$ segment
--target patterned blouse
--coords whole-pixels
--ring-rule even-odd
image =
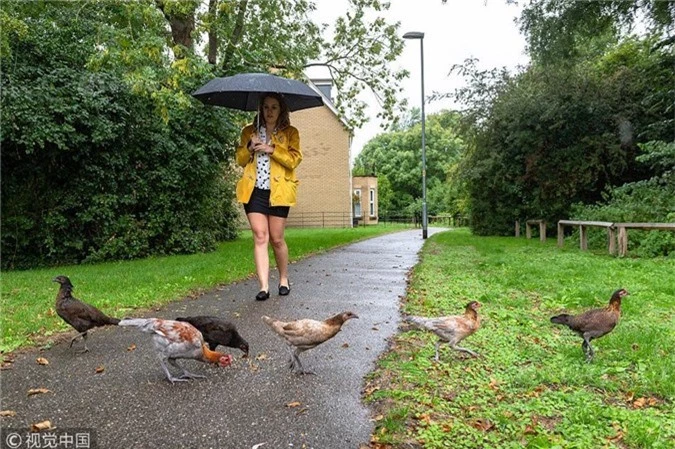
[[[257,170],[255,187],[259,189],[270,190],[270,157],[268,153],[259,152],[257,155]],[[266,143],[269,143],[267,139],[265,126],[261,126],[258,133],[261,140]]]

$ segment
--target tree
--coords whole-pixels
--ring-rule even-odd
[[[597,37],[612,35],[613,39],[609,42],[604,39],[604,44],[610,44],[633,30],[638,21],[647,26],[648,33],[653,36],[659,36],[657,47],[671,44],[675,41],[675,37],[672,33],[672,26],[675,22],[675,2],[656,0],[565,1],[555,0],[532,0],[525,7],[520,19],[521,29],[528,38],[528,50],[533,60],[545,63],[559,63],[564,60],[571,61],[583,55],[583,49],[589,50],[588,44],[593,42],[598,43]],[[605,48],[601,46],[595,48],[601,52]]]
[[[379,190],[391,185],[391,199],[385,196],[384,202],[381,192],[379,206],[383,213],[395,213],[408,207],[422,198],[421,172],[422,168],[421,149],[421,123],[406,118],[405,122],[410,123],[409,128],[381,134],[367,143],[355,161],[354,172],[374,175],[378,177]],[[429,115],[426,121],[426,131],[427,189],[434,201],[428,201],[429,213],[433,215],[442,212],[458,212],[450,209],[455,202],[449,193],[448,175],[452,166],[464,150],[464,144],[457,134],[459,118],[455,112],[444,111],[439,113]],[[414,117],[416,112],[412,111],[410,117]],[[417,207],[421,208],[421,203]]]
[[[663,49],[654,49],[653,41],[631,39],[612,47],[600,55],[593,55],[572,65],[534,64],[524,73],[512,77],[493,76],[494,72],[479,74],[463,94],[465,99],[471,99],[470,91],[485,92],[485,84],[493,84],[495,95],[488,100],[470,104],[468,116],[474,119],[471,136],[471,148],[462,164],[462,177],[468,189],[473,230],[480,234],[510,234],[514,219],[544,218],[551,222],[568,217],[573,202],[592,203],[600,200],[605,188],[645,179],[653,175],[648,166],[635,162],[640,150],[638,144],[652,140],[666,140],[672,137],[672,101],[668,101],[672,80],[673,55]],[[473,98],[484,100],[478,92]]]
[[[3,11],[26,26],[27,31],[13,34],[9,40],[10,51],[3,53],[2,100],[2,268],[23,268],[46,264],[142,257],[151,254],[182,253],[213,249],[217,241],[236,235],[235,210],[232,203],[231,176],[222,170],[228,154],[222,142],[232,141],[236,132],[226,113],[193,102],[184,103],[185,95],[209,71],[199,69],[197,61],[191,76],[174,77],[190,60],[173,65],[160,50],[152,24],[160,28],[163,22],[153,15],[140,22],[131,9],[142,4],[26,2],[3,3]],[[145,77],[137,77],[130,66],[142,67]]]
[[[408,75],[405,70],[396,71],[391,69],[391,63],[402,53],[403,43],[398,32],[398,24],[390,24],[383,17],[375,15],[388,10],[389,3],[378,0],[349,0],[350,10],[343,16],[337,18],[332,28],[325,24],[318,26],[309,19],[308,14],[316,8],[314,2],[305,0],[270,0],[264,2],[209,0],[208,7],[199,6],[199,0],[156,0],[157,6],[167,18],[172,30],[174,48],[178,46],[180,56],[184,50],[192,51],[193,43],[204,31],[207,35],[207,52],[209,62],[218,68],[215,73],[222,76],[240,72],[277,70],[283,75],[300,78],[304,70],[313,66],[326,66],[337,89],[336,106],[351,127],[360,127],[367,119],[364,112],[366,104],[357,97],[363,90],[368,89],[374,93],[382,108],[379,117],[386,123],[396,123],[397,95],[400,91],[399,82]]]

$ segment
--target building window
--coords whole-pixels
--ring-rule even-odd
[[[361,217],[362,215],[361,202],[361,189],[355,189],[354,192],[353,203],[354,201],[354,216],[357,217]]]
[[[369,193],[369,214],[371,217],[375,216],[375,190],[374,188],[370,188]]]

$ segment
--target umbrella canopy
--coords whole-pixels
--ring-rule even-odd
[[[206,104],[226,107],[246,111],[256,111],[258,107],[260,94],[267,92],[273,92],[282,94],[290,110],[293,111],[320,106],[324,104],[321,95],[305,84],[299,81],[263,73],[247,73],[221,78],[215,78],[191,94],[195,97]]]

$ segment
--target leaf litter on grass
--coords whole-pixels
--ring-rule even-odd
[[[674,347],[675,339],[667,310],[672,310],[675,300],[667,285],[668,273],[675,271],[675,261],[659,260],[630,261],[576,251],[561,251],[552,245],[528,245],[526,241],[510,238],[478,238],[465,231],[454,231],[430,237],[411,276],[407,296],[401,300],[403,313],[430,316],[457,314],[470,299],[482,302],[483,327],[463,342],[483,355],[483,359],[466,359],[442,344],[440,364],[432,361],[436,336],[401,328],[402,333],[390,339],[390,350],[381,357],[376,371],[370,375],[363,396],[374,407],[374,414],[384,417],[376,422],[372,447],[429,448],[595,447],[618,448],[669,448],[675,436],[671,382],[675,382],[673,359],[658,355],[661,347]],[[581,348],[581,339],[568,330],[552,327],[548,318],[564,309],[571,313],[605,305],[612,291],[623,286],[632,293],[623,303],[623,317],[614,332],[595,342],[596,360],[586,364]],[[659,332],[657,343],[651,330]]]

